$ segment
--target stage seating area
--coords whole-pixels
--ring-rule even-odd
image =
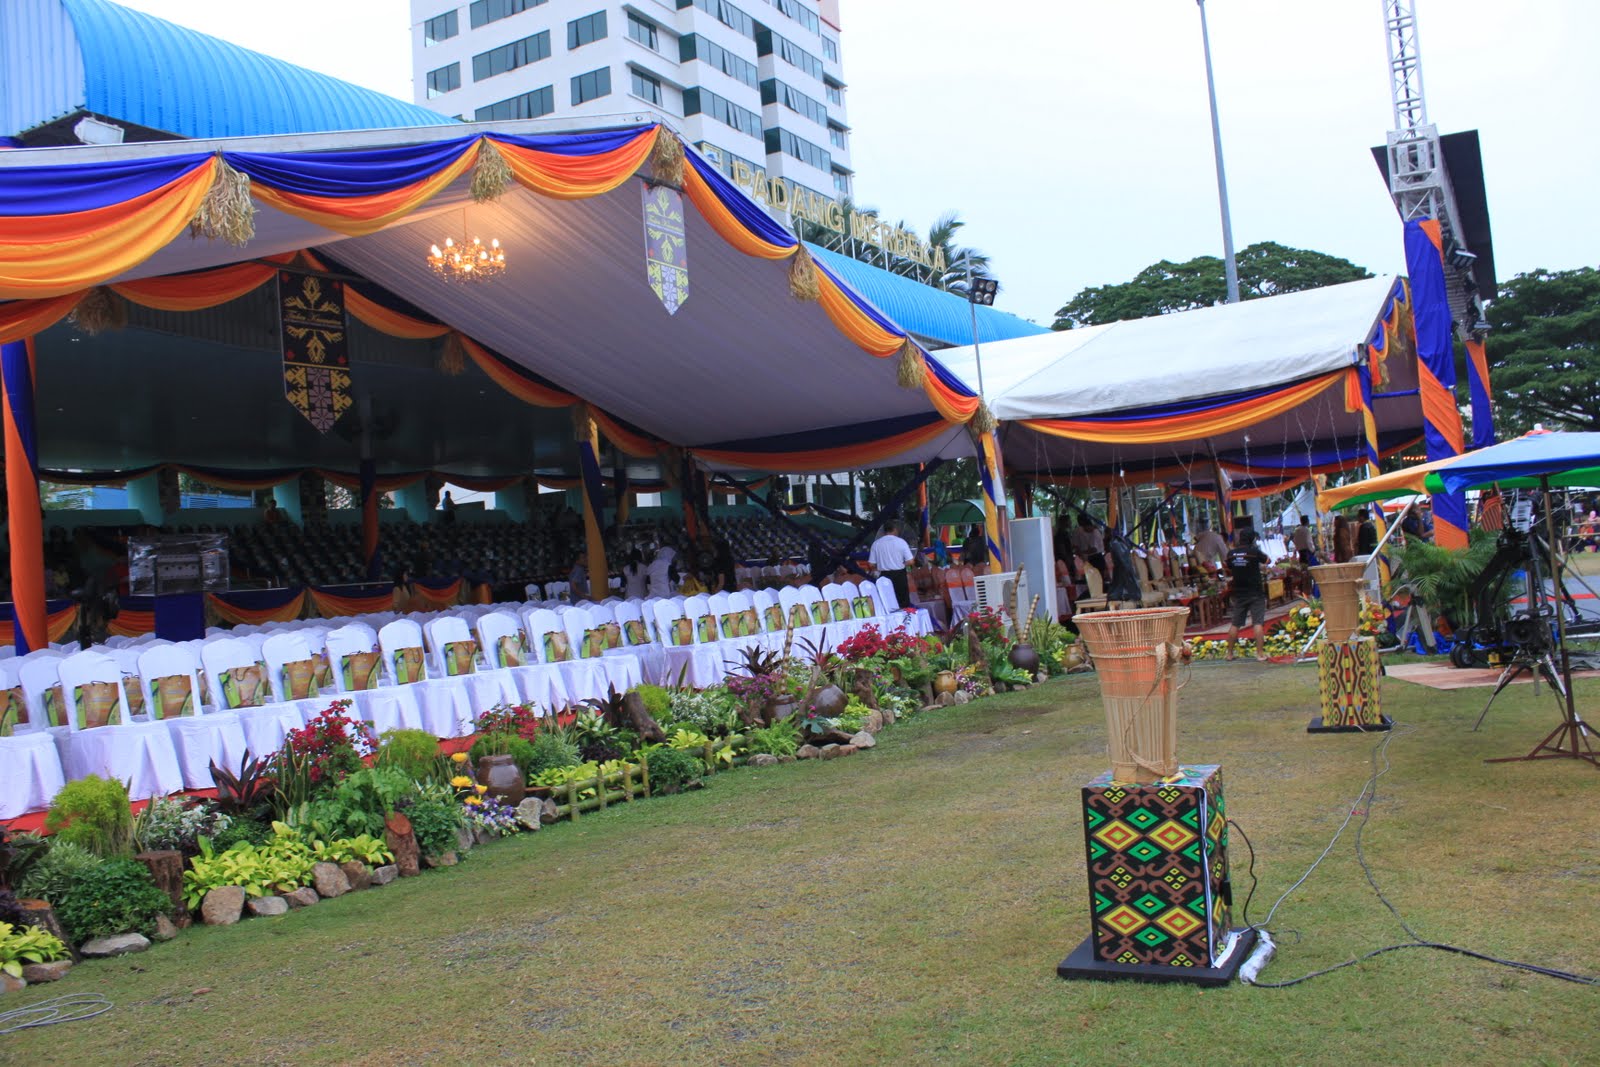
[[[807,639],[832,648],[868,625],[932,632],[929,613],[900,607],[886,578],[857,584],[802,585],[702,596],[568,603],[558,600],[463,606],[437,613],[377,613],[333,621],[311,620],[212,631],[195,642],[116,638],[89,650],[46,649],[0,660],[0,695],[11,736],[0,736],[0,820],[43,808],[66,781],[93,773],[127,781],[134,800],[212,786],[210,763],[237,769],[246,755],[265,756],[337,699],[346,699],[375,732],[400,728],[423,729],[441,738],[470,735],[483,712],[508,704],[534,704],[547,714],[650,681],[706,687],[724,679],[751,645],[779,651],[786,641]],[[22,709],[27,721],[11,728]]]

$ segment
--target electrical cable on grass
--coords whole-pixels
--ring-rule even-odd
[[[1372,891],[1394,916],[1401,927],[1413,940],[1384,946],[1337,964],[1282,982],[1253,981],[1248,983],[1265,988],[1288,988],[1394,951],[1416,948],[1431,949],[1460,955],[1509,968],[1581,985],[1600,986],[1600,976],[1589,976],[1519,961],[1508,960],[1459,946],[1425,939],[1408,924],[1397,908],[1382,891],[1364,853],[1363,836],[1377,798],[1377,781],[1393,768],[1386,749],[1398,734],[1411,732],[1411,728],[1398,728],[1386,734],[1371,753],[1372,772],[1346,817],[1328,845],[1307,870],[1274,904],[1267,917],[1259,924],[1250,923],[1248,912],[1256,887],[1254,848],[1244,830],[1232,819],[1228,820],[1245,842],[1250,855],[1248,870],[1253,884],[1240,913],[1247,926],[1255,930],[1263,930],[1287,898],[1306,881],[1331,852],[1359,809],[1362,817],[1356,828],[1354,843],[1356,858]]]
[[[114,1006],[112,1001],[100,994],[81,993],[62,996],[42,1001],[27,1007],[0,1012],[0,1036],[23,1030],[70,1022],[83,1021],[107,1012]]]

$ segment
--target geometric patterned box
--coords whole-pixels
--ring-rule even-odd
[[[1095,958],[1104,962],[1179,967],[1213,967],[1227,949],[1231,918],[1231,889],[1228,878],[1226,824],[1220,767],[1183,765],[1175,776],[1150,785],[1114,782],[1107,771],[1082,788]]]
[[[1345,642],[1323,642],[1318,653],[1318,670],[1321,712],[1320,728],[1376,728],[1382,725],[1379,676],[1380,668],[1376,640],[1371,637],[1355,637]]]

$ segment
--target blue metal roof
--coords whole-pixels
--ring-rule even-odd
[[[190,138],[203,138],[445,125],[455,121],[425,108],[267,56],[106,0],[60,0],[70,18],[84,65],[84,107],[95,114]],[[257,9],[270,18],[270,6]]]
[[[973,341],[971,314],[967,300],[959,295],[940,291],[922,283],[838,253],[807,243],[813,255],[903,329],[920,337],[954,346],[970,345]],[[1051,332],[1047,328],[990,307],[978,307],[977,312],[979,341],[983,343]]]

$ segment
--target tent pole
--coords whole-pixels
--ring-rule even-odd
[[[45,591],[41,502],[37,474],[37,443],[34,404],[34,356],[31,340],[4,343],[0,348],[0,371],[3,375],[5,468],[15,648],[19,655],[49,647]]]

